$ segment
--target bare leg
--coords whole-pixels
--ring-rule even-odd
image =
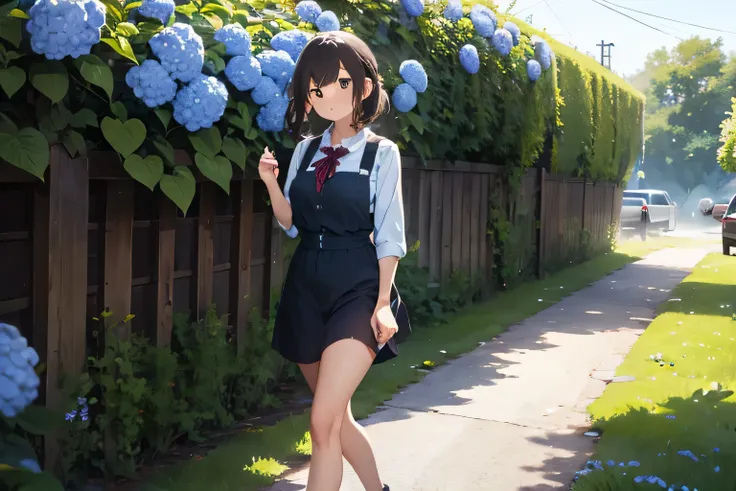
[[[374,357],[373,353],[362,342],[352,339],[345,339],[334,343],[325,349],[320,363],[310,421],[310,430],[312,441],[312,456],[307,491],[339,491],[342,478],[342,458],[341,429],[350,399],[371,365]]]
[[[349,402],[343,418],[340,435],[342,454],[352,467],[367,491],[380,491],[382,486],[373,451],[367,436],[363,427],[356,422],[352,414],[350,403]],[[310,388],[314,392],[316,387],[320,362],[308,365],[300,365],[301,370]]]

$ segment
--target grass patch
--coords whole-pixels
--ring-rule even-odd
[[[586,475],[574,486],[575,491],[590,491],[643,489],[632,481],[636,476],[655,475],[679,491],[683,485],[705,491],[736,490],[736,468],[731,464],[736,458],[736,400],[731,389],[736,387],[736,323],[732,318],[736,310],[736,258],[714,254],[705,258],[687,279],[673,291],[671,299],[660,307],[658,316],[634,346],[616,374],[637,377],[633,382],[609,385],[601,398],[588,407],[590,414],[604,432],[596,452],[596,459],[605,462],[640,462],[640,468],[607,469]]]
[[[429,361],[439,365],[475,348],[479,341],[486,341],[496,336],[509,327],[549,307],[568,295],[659,248],[677,245],[675,241],[648,241],[645,247],[621,247],[617,252],[604,255],[583,264],[568,268],[546,279],[526,283],[508,292],[500,293],[489,301],[470,307],[446,324],[430,328],[416,328],[409,341],[401,345],[401,354],[396,360],[372,368],[352,400],[354,415],[359,419],[366,417],[403,387],[420,381],[424,374],[411,367]],[[180,491],[253,491],[273,482],[274,477],[253,471],[253,459],[271,459],[282,462],[298,454],[307,455],[311,452],[311,441],[308,434],[308,415],[295,415],[261,431],[244,433],[209,453],[204,459],[189,461],[159,475],[142,490],[147,491],[175,490]]]
[[[619,242],[616,248],[617,252],[631,256],[644,257],[655,251],[670,248],[700,248],[718,245],[721,243],[721,237],[717,236],[700,239],[681,237],[655,236],[650,236],[647,241],[642,242],[639,238],[635,238]]]

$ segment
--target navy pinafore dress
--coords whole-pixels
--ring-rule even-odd
[[[371,212],[370,179],[380,139],[370,135],[367,140],[360,165],[360,172],[337,172],[324,183],[321,193],[317,192],[315,172],[307,171],[319,147],[321,137],[311,139],[289,191],[294,223],[299,232],[301,239],[290,264],[277,311],[272,342],[272,347],[288,360],[301,364],[310,364],[320,361],[323,351],[331,344],[342,339],[352,338],[362,342],[378,355],[373,363],[380,363],[396,356],[398,352],[395,340],[391,339],[380,351],[370,322],[377,303],[379,287],[379,271],[376,249],[370,238],[374,228],[374,220]]]

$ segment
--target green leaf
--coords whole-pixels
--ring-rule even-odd
[[[128,39],[124,37],[104,37],[100,40],[105,43],[114,49],[117,53],[126,58],[138,64],[138,62]]]
[[[49,163],[49,145],[47,140],[37,129],[27,127],[14,134],[0,133],[0,158],[19,168],[23,169],[42,180],[46,169]]]
[[[233,174],[232,165],[228,159],[222,156],[217,156],[211,158],[201,153],[195,153],[195,163],[204,176],[214,182],[223,189],[226,193],[230,194],[230,183]]]
[[[408,112],[410,113],[406,113],[412,124],[416,128],[420,135],[424,133],[424,121],[419,114],[412,112]]]
[[[171,175],[165,174],[161,177],[159,185],[163,193],[176,204],[179,209],[186,215],[188,209],[194,197],[196,189],[196,182],[192,173],[186,166],[176,166]]]
[[[22,20],[20,19],[3,16],[4,17],[0,17],[0,37],[6,40],[16,47],[19,47],[22,37]]]
[[[222,150],[226,157],[242,170],[245,170],[247,150],[244,144],[241,140],[231,137],[227,137],[223,139]]]
[[[61,416],[57,419],[57,413],[43,406],[30,405],[21,414],[17,416],[15,422],[28,433],[35,435],[48,435],[55,431],[58,427],[58,421],[64,421]]]
[[[225,70],[226,64],[222,57],[212,50],[210,49],[205,52],[205,60],[211,62],[213,71],[216,75],[220,73]]]
[[[147,133],[145,125],[139,119],[130,119],[124,123],[117,119],[113,119],[109,117],[105,117],[100,126],[104,137],[109,142],[113,149],[119,153],[125,158],[129,156],[143,144]]]
[[[239,116],[227,116],[226,118],[229,123],[233,126],[242,130],[247,134],[251,126],[250,120],[246,120]]]
[[[121,22],[123,19],[123,12],[121,4],[118,0],[100,0],[106,7],[107,14],[112,16],[117,22]]]
[[[198,8],[196,4],[191,1],[189,4],[177,6],[175,9],[175,12],[182,14],[188,17],[188,18],[192,19],[194,13],[198,12]]]
[[[127,37],[131,37],[139,34],[139,30],[134,24],[127,22],[120,22],[116,27],[116,33],[123,36]]]
[[[81,108],[77,113],[73,115],[70,121],[71,126],[75,128],[83,128],[86,126],[94,127],[98,127],[99,125],[95,112],[88,108]]]
[[[86,142],[83,136],[78,132],[74,130],[69,130],[66,134],[62,140],[65,147],[69,153],[72,157],[76,157],[78,155],[86,155]]]
[[[218,30],[224,26],[224,23],[222,18],[216,14],[211,12],[201,14],[212,27],[213,29]]]
[[[15,134],[18,130],[16,125],[8,116],[1,112],[0,113],[0,132],[7,133]]]
[[[215,127],[205,129],[201,129],[195,133],[190,133],[188,136],[196,152],[198,152],[210,158],[212,158],[219,153],[222,147],[222,138],[219,130]]]
[[[232,10],[228,8],[218,4],[213,3],[209,3],[204,5],[200,11],[200,14],[213,13],[219,16],[225,20],[228,20],[233,14]]]
[[[155,108],[154,112],[158,118],[162,123],[165,129],[167,129],[171,119],[172,114],[169,110],[161,108]]]
[[[98,57],[94,55],[85,55],[76,59],[74,63],[77,68],[84,79],[90,83],[103,89],[108,96],[108,100],[112,100],[113,84],[113,76],[110,67]]]
[[[30,80],[33,86],[52,101],[54,103],[61,101],[68,91],[69,85],[69,78],[67,70],[62,62],[48,60],[43,62],[32,64],[30,71]]]
[[[17,8],[13,8],[8,15],[10,17],[26,20],[30,19],[30,16],[22,10]]]
[[[24,70],[18,67],[11,67],[7,68],[0,68],[0,85],[10,99],[24,84],[26,80],[26,76]]]
[[[8,51],[3,54],[4,53],[0,53],[4,56],[5,64],[8,64],[12,62],[25,56],[25,54],[20,52],[14,51]]]
[[[124,168],[133,178],[153,191],[156,185],[160,181],[164,171],[164,165],[162,159],[155,155],[148,155],[145,159],[136,154],[133,154],[124,160]]]
[[[110,107],[114,115],[120,120],[125,121],[128,119],[128,113],[126,108],[121,101],[117,101],[112,103]]]
[[[165,139],[157,134],[153,136],[152,142],[155,147],[164,159],[171,165],[175,165],[175,152],[173,146]]]
[[[246,137],[250,140],[255,140],[258,136],[258,130],[255,128],[251,128],[246,135]]]
[[[36,105],[39,124],[39,127],[42,127],[51,132],[59,132],[67,128],[73,116],[63,103],[56,104],[52,104],[48,101],[42,100]]]
[[[8,486],[8,489],[12,489],[22,491],[64,491],[63,487],[53,474],[47,471],[37,474],[31,472],[26,470],[4,470],[2,473],[4,485]]]

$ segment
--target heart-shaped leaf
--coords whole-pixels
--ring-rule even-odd
[[[13,96],[24,84],[26,80],[26,76],[24,70],[18,67],[11,67],[7,68],[0,68],[0,85],[9,98]]]
[[[119,153],[125,158],[129,156],[141,146],[145,139],[147,131],[144,124],[139,119],[130,119],[124,123],[119,120],[106,117],[102,120],[100,127],[105,138],[109,142],[113,149]]]
[[[33,86],[43,94],[50,99],[52,103],[56,103],[62,100],[68,91],[69,85],[69,78],[67,70],[61,61],[57,61],[48,60],[43,62],[33,64],[30,70],[30,80]]]
[[[189,139],[196,151],[210,158],[212,158],[219,153],[222,147],[222,138],[219,130],[215,127],[204,129],[202,129],[194,133],[189,134]]]
[[[171,175],[165,174],[161,176],[159,185],[163,193],[176,204],[179,209],[186,215],[188,209],[193,199],[196,189],[196,182],[194,177],[190,170],[184,166],[176,166]]]
[[[128,113],[126,108],[124,104],[120,101],[115,101],[117,102],[112,103],[110,107],[112,112],[116,117],[122,121],[127,121],[128,117]]]
[[[0,133],[0,158],[19,168],[23,169],[42,180],[46,169],[49,163],[49,144],[45,137],[37,129],[26,127],[14,134]]]
[[[164,171],[164,167],[163,160],[159,157],[155,155],[149,155],[145,159],[136,154],[133,154],[124,160],[124,168],[133,178],[153,191],[157,183],[159,183]]]
[[[91,109],[87,108],[81,108],[77,113],[73,115],[70,121],[71,126],[78,128],[84,128],[85,126],[98,127],[99,125],[96,114]]]
[[[10,42],[13,46],[18,47],[22,39],[22,28],[23,22],[21,19],[3,16],[0,16],[0,37]]]
[[[165,130],[167,129],[171,119],[172,115],[170,111],[162,108],[155,108],[154,112],[163,125]]]
[[[223,141],[222,150],[226,157],[242,170],[245,170],[247,150],[243,142],[237,138],[227,137]]]
[[[230,194],[230,183],[233,174],[232,165],[228,159],[222,156],[217,156],[210,158],[198,152],[195,156],[195,163],[204,176],[214,182],[223,189],[226,193]]]
[[[165,139],[161,135],[155,134],[152,140],[153,145],[154,145],[162,157],[171,165],[175,165],[175,154],[173,146]]]
[[[98,57],[94,55],[85,55],[78,58],[73,62],[84,79],[88,82],[103,89],[108,96],[108,100],[112,100],[113,84],[113,76],[110,67]]]
[[[86,155],[86,142],[84,138],[81,134],[74,130],[69,130],[66,134],[63,139],[63,143],[65,147],[69,153],[72,157],[76,157],[78,155]]]

